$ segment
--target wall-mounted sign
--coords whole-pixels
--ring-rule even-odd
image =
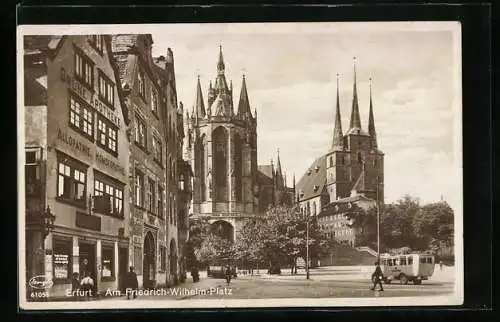
[[[67,72],[64,67],[61,67],[61,74],[60,76],[62,81],[68,84],[69,88],[97,111],[118,127],[120,127],[120,118],[116,115],[114,111],[112,110],[105,104],[98,99],[97,93],[93,93],[90,91],[74,77]]]
[[[58,139],[63,142],[72,147],[76,149],[90,157],[91,157],[90,147],[87,146],[82,143],[71,136],[64,132],[60,129],[58,129]]]
[[[114,162],[106,158],[106,157],[99,153],[96,153],[96,162],[99,164],[109,168],[122,174],[123,175],[125,175],[125,168]]]

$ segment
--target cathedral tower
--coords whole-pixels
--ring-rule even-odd
[[[383,202],[384,198],[384,192],[383,188],[384,178],[384,167],[383,163],[384,155],[378,148],[375,127],[372,97],[371,78],[370,79],[370,89],[369,112],[368,132],[363,131],[360,118],[356,74],[356,66],[354,63],[354,72],[353,93],[351,113],[349,127],[344,136],[342,132],[340,110],[338,76],[337,77],[337,94],[333,135],[332,142],[330,149],[326,156],[327,178],[327,189],[331,202],[340,198],[348,197],[353,194],[362,194],[369,198]]]
[[[215,81],[209,84],[207,104],[205,106],[199,77],[196,86],[196,98],[185,131],[189,131],[186,135],[192,142],[186,144],[187,149],[184,155],[189,156],[191,165],[194,170],[194,189],[192,211],[193,216],[202,216],[213,222],[222,222],[223,226],[232,231],[227,233],[228,237],[232,234],[232,241],[241,224],[242,220],[254,214],[258,209],[256,173],[257,173],[257,134],[256,130],[257,120],[251,111],[245,76],[243,76],[237,111],[234,110],[232,81],[228,87],[225,72],[225,65],[222,50],[220,45],[217,66],[217,75]]]

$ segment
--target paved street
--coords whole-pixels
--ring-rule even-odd
[[[423,296],[435,296],[449,294],[453,292],[454,283],[453,268],[447,268],[442,271],[438,269],[432,278],[427,281],[423,281],[422,285],[401,285],[397,282],[388,285],[384,283],[384,292],[375,292],[368,290],[371,286],[370,279],[370,267],[326,267],[311,270],[310,280],[306,280],[304,270],[300,270],[298,275],[293,275],[287,270],[280,276],[261,273],[253,276],[247,275],[241,275],[232,281],[230,285],[226,287],[224,279],[213,279],[202,276],[200,282],[194,284],[189,277],[188,282],[176,288],[165,290],[166,295],[139,296],[138,300],[167,299],[185,300],[194,298],[199,299],[248,299],[283,298],[360,297],[371,297],[375,296],[394,297]]]

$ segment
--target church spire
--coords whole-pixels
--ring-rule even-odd
[[[339,74],[337,74],[337,84],[336,103],[335,120],[333,136],[331,148],[332,151],[338,150],[342,150],[343,148],[343,137],[341,121],[340,109],[339,96]]]
[[[247,117],[251,117],[252,115],[250,107],[247,89],[245,75],[243,75],[242,80],[242,85],[240,95],[240,99],[239,99],[237,115],[242,119],[246,119]]]
[[[201,118],[205,117],[206,112],[205,111],[204,101],[203,98],[200,81],[200,77],[198,74],[197,78],[197,82],[196,97],[192,113],[192,117],[197,118]]]
[[[356,57],[354,57],[354,72],[353,93],[353,97],[351,115],[349,132],[353,130],[357,130],[358,134],[361,130],[361,125],[359,109],[358,102],[357,88],[356,71]]]
[[[373,149],[377,149],[377,142],[375,126],[373,109],[372,96],[372,81],[371,76],[369,80],[370,82],[370,93],[369,112],[369,116],[368,131],[371,138],[371,145]]]
[[[222,49],[222,45],[219,45],[219,57],[217,65],[218,74],[224,74],[225,68],[225,66],[223,58]]]

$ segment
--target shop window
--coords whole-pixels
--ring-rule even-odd
[[[160,218],[164,218],[164,208],[163,201],[164,189],[160,186],[158,186],[158,190],[157,207],[157,211],[158,215]]]
[[[55,282],[66,282],[70,280],[72,269],[72,239],[65,239],[54,236],[53,241],[53,274]]]
[[[113,155],[117,157],[117,128],[110,122],[103,117],[99,115],[98,122],[98,135],[97,142],[100,147],[109,152]]]
[[[162,145],[161,141],[158,137],[154,136],[153,137],[152,143],[153,149],[153,153],[154,159],[157,163],[161,165],[162,163]]]
[[[123,196],[124,186],[122,183],[114,182],[98,172],[95,171],[94,174],[95,179],[94,184],[94,207],[96,212],[103,214],[109,214],[118,217],[123,218],[124,214],[123,208],[124,200]]]
[[[90,38],[90,42],[91,44],[98,53],[102,55],[104,51],[104,36],[102,35],[91,35]]]
[[[115,275],[114,268],[114,250],[113,246],[102,245],[102,250],[101,255],[102,261],[101,266],[102,264],[102,280],[113,280]]]
[[[78,80],[91,90],[93,90],[94,81],[94,77],[93,72],[94,64],[91,59],[86,56],[79,48],[75,48],[75,57],[74,55],[75,63],[75,75]]]
[[[75,160],[68,157],[58,156],[58,169],[57,192],[57,198],[60,200],[72,203],[79,207],[86,208],[86,176],[87,166],[84,165]]]
[[[135,186],[135,205],[141,207],[143,207],[144,199],[144,176],[140,171],[136,170],[135,178],[134,182]]]
[[[70,114],[69,121],[71,127],[82,134],[88,138],[93,139],[94,117],[92,109],[89,105],[78,98],[72,94],[70,96]]]
[[[151,180],[149,180],[148,183],[148,198],[147,203],[148,207],[148,211],[152,213],[155,213],[154,205],[155,201],[155,182]]]
[[[103,101],[110,107],[114,110],[114,100],[115,86],[113,82],[100,70],[99,71],[98,81],[99,85],[99,98]]]
[[[143,119],[136,115],[135,122],[135,140],[136,144],[145,149],[147,148],[147,139],[146,124]]]

